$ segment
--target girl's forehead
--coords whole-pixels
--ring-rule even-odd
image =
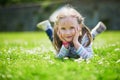
[[[78,24],[77,18],[73,17],[65,17],[59,20],[59,25],[73,25]]]

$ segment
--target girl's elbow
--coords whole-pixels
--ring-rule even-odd
[[[89,52],[85,55],[81,56],[83,59],[89,59],[93,57],[93,53]]]
[[[87,59],[91,59],[93,57],[93,53],[91,51],[87,56],[86,60]]]
[[[65,56],[63,56],[58,54],[58,55],[55,56],[56,58],[61,59]]]

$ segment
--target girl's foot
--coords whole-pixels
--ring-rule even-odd
[[[91,33],[93,37],[94,38],[96,38],[94,37],[106,30],[106,27],[103,22],[99,22],[96,26],[96,27],[93,28],[91,32]]]
[[[44,20],[46,21],[43,21],[37,24],[37,27],[45,31],[48,29],[52,29],[50,22],[48,20]]]
[[[45,31],[52,43],[53,39],[53,30],[51,25],[49,21],[48,20],[44,20],[46,21],[43,21],[37,24],[37,27]]]

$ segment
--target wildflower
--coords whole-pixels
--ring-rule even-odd
[[[63,58],[66,60],[69,58],[67,57]]]
[[[85,60],[81,57],[79,58],[74,60],[74,61],[79,63]]]
[[[114,51],[120,51],[120,48],[115,48]]]
[[[120,59],[119,58],[116,62],[116,63],[120,63]]]
[[[50,60],[49,61],[50,64],[54,64],[54,61]]]
[[[86,63],[89,64],[90,62],[90,60],[88,59],[86,59]]]

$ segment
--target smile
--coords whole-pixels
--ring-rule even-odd
[[[72,38],[72,36],[68,36],[65,38]]]

